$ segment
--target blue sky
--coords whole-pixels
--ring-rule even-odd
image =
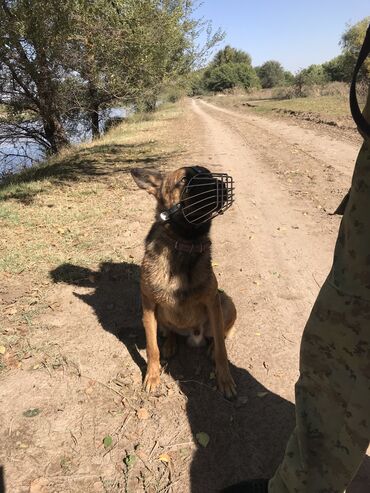
[[[370,15],[370,0],[364,0],[275,0],[204,0],[202,4],[197,11],[197,16],[201,16],[212,21],[214,27],[221,27],[227,34],[222,46],[227,44],[247,51],[252,57],[253,66],[261,65],[264,61],[274,59],[280,61],[285,68],[294,72],[311,64],[324,62],[334,57],[340,53],[339,40],[348,23],[352,24]]]

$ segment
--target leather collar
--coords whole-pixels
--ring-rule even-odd
[[[211,243],[209,239],[205,241],[201,242],[191,242],[183,240],[179,241],[172,238],[168,237],[170,243],[174,246],[175,250],[182,252],[191,254],[192,253],[203,253],[210,249]]]

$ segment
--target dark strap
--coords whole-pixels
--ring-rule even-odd
[[[370,122],[367,121],[360,110],[357,99],[356,88],[357,77],[362,65],[370,52],[370,26],[369,24],[355,67],[350,88],[350,105],[352,116],[359,130],[363,136],[370,136]],[[350,190],[349,190],[333,214],[343,215],[348,202],[350,194]]]
[[[182,252],[191,254],[192,253],[203,253],[210,250],[211,245],[211,241],[208,239],[202,242],[196,242],[194,243],[189,241],[183,240],[178,241],[170,237],[168,237],[169,242],[171,243],[175,250]]]
[[[350,90],[350,105],[352,116],[355,122],[358,127],[365,135],[370,136],[370,122],[367,122],[360,109],[358,104],[356,92],[356,88],[357,76],[362,65],[370,52],[370,25],[369,25],[366,33],[365,38],[358,57],[355,67],[352,79]]]

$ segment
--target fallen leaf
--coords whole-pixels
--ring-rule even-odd
[[[268,392],[261,392],[257,393],[257,395],[259,398],[263,398],[267,396],[268,394]]]
[[[168,463],[171,461],[171,457],[166,453],[162,453],[158,458],[161,462]]]
[[[28,417],[34,417],[38,415],[41,411],[39,408],[31,408],[23,412],[23,416]]]
[[[209,376],[209,379],[212,380],[216,378],[215,373],[216,372],[211,372]]]
[[[5,354],[6,350],[5,346],[1,345],[0,346],[0,354]]]
[[[212,264],[212,267],[217,267],[219,264],[216,262],[212,262],[211,266]]]
[[[147,409],[145,408],[140,408],[137,412],[137,416],[139,420],[147,420],[149,417],[149,413]]]
[[[132,454],[128,454],[123,460],[123,461],[128,468],[133,466],[135,464],[136,460],[136,456]]]
[[[106,449],[112,446],[113,440],[111,436],[109,435],[108,435],[104,437],[103,442],[104,448],[106,448]]]
[[[208,446],[210,439],[209,435],[207,433],[203,432],[200,432],[196,434],[196,438],[198,442],[201,446],[205,448]]]

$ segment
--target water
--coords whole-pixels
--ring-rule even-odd
[[[45,148],[31,139],[24,137],[13,140],[3,140],[0,144],[0,177],[8,174],[12,174],[18,172],[23,169],[30,167],[45,157]],[[88,122],[82,118],[77,123],[67,122],[67,125],[70,129],[68,136],[72,144],[91,141],[92,136],[91,132],[88,128]],[[108,119],[123,118],[130,113],[129,109],[116,107],[101,111],[99,126],[101,132],[104,131],[105,125]],[[35,122],[29,122],[25,124],[25,130],[39,127],[41,123]]]

